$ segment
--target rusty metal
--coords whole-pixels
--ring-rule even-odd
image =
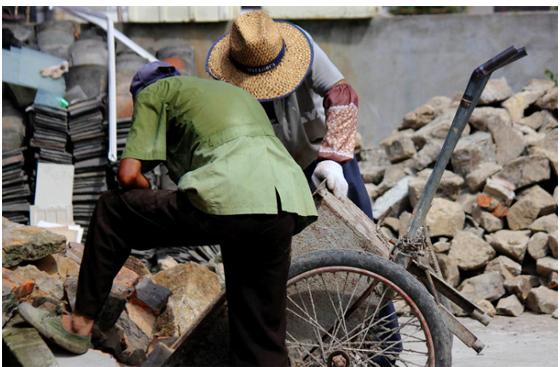
[[[445,168],[448,164],[454,149],[473,111],[479,100],[483,90],[491,75],[494,71],[527,55],[524,48],[516,48],[512,46],[489,60],[475,69],[470,78],[460,104],[455,115],[442,148],[438,156],[431,174],[422,193],[417,205],[414,209],[413,214],[406,237],[410,239],[414,239],[422,233],[418,230],[425,225],[425,219],[430,206],[439,184]],[[396,262],[406,267],[409,261],[407,257],[401,254],[395,257]]]
[[[334,352],[328,357],[327,362],[327,366],[332,367],[350,367],[351,365],[351,361],[348,355],[342,351],[337,351],[335,352]]]
[[[463,342],[467,346],[473,349],[478,353],[482,351],[485,346],[473,333],[460,322],[457,319],[454,315],[441,305],[439,305],[440,313],[445,321],[447,326],[453,334]]]
[[[396,293],[410,307],[410,311],[417,319],[426,338],[425,342],[428,352],[428,356],[427,367],[435,367],[435,351],[431,333],[427,321],[412,298],[397,285],[390,280],[376,273],[371,272],[365,269],[345,266],[328,266],[311,270],[303,273],[289,280],[288,285],[288,289],[299,282],[315,276],[322,273],[327,273],[348,272],[363,275],[372,279],[372,283],[348,309],[344,314],[344,319],[348,318],[371,293],[376,288],[372,286],[377,280],[377,284],[383,284],[388,290],[380,299],[379,304],[384,304],[394,299]],[[323,342],[332,333],[336,325],[336,323],[328,328],[328,332],[322,336]],[[310,354],[316,351],[318,347],[312,347],[309,352]],[[368,296],[364,297],[367,292]],[[290,343],[287,347],[290,348]]]
[[[486,326],[490,323],[490,318],[480,307],[473,303],[435,274],[431,272],[430,276],[437,291],[466,312],[472,317]],[[416,261],[411,261],[407,270],[409,271],[425,284],[428,282],[425,275],[426,268],[422,266]]]

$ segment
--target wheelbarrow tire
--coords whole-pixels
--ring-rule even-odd
[[[422,284],[411,274],[397,264],[373,254],[354,250],[321,250],[308,253],[293,259],[290,267],[288,285],[292,279],[302,274],[322,268],[333,267],[345,267],[365,270],[379,275],[389,280],[399,287],[414,302],[427,323],[434,348],[435,360],[434,367],[450,367],[451,363],[452,334],[446,326],[438,311],[438,307],[433,297]]]

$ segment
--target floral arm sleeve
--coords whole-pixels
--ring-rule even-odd
[[[349,84],[343,80],[338,82],[326,92],[323,103],[325,111],[327,132],[323,139],[319,152],[319,158],[333,160],[341,163],[352,159],[354,155],[355,137],[357,130],[358,106],[358,95]]]

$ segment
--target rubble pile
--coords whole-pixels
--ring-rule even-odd
[[[532,80],[521,91],[514,93],[504,78],[489,81],[452,155],[426,219],[426,226],[444,277],[463,294],[491,312],[516,317],[525,310],[552,314],[557,308],[558,255],[557,251],[558,229],[557,202],[558,150],[558,87],[550,80]],[[373,202],[374,218],[379,221],[380,229],[387,237],[397,238],[405,233],[413,210],[421,195],[455,114],[460,99],[438,96],[405,115],[399,128],[377,148],[360,152],[362,175]]]
[[[223,276],[206,266],[191,262],[181,264],[171,261],[161,265],[160,269],[152,273],[139,259],[130,256],[116,277],[110,294],[95,325],[92,340],[94,348],[113,355],[120,363],[127,365],[140,365],[146,360],[158,342],[170,345],[182,335],[189,331],[203,311],[218,297],[224,287]],[[2,319],[3,335],[11,342],[7,345],[18,358],[20,350],[26,350],[20,357],[29,360],[55,360],[50,348],[17,313],[17,305],[22,302],[61,314],[73,310],[76,297],[78,274],[84,248],[80,243],[66,243],[65,237],[41,228],[16,224],[3,217]],[[43,355],[34,357],[34,351]],[[26,337],[28,342],[21,345]]]

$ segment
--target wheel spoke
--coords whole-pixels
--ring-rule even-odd
[[[427,325],[416,305],[394,284],[378,274],[356,268],[345,267],[341,269],[334,267],[320,271],[314,270],[290,283],[289,289],[294,291],[298,294],[288,293],[288,313],[294,316],[288,325],[287,344],[291,356],[300,362],[296,365],[301,367],[324,366],[329,356],[337,351],[345,353],[355,366],[375,366],[383,358],[397,362],[396,366],[407,367],[426,366],[433,357],[433,347],[428,343]],[[396,310],[386,313],[389,303],[397,300],[405,305],[406,314]],[[293,333],[291,329],[291,323],[303,325],[298,328],[299,332]]]

